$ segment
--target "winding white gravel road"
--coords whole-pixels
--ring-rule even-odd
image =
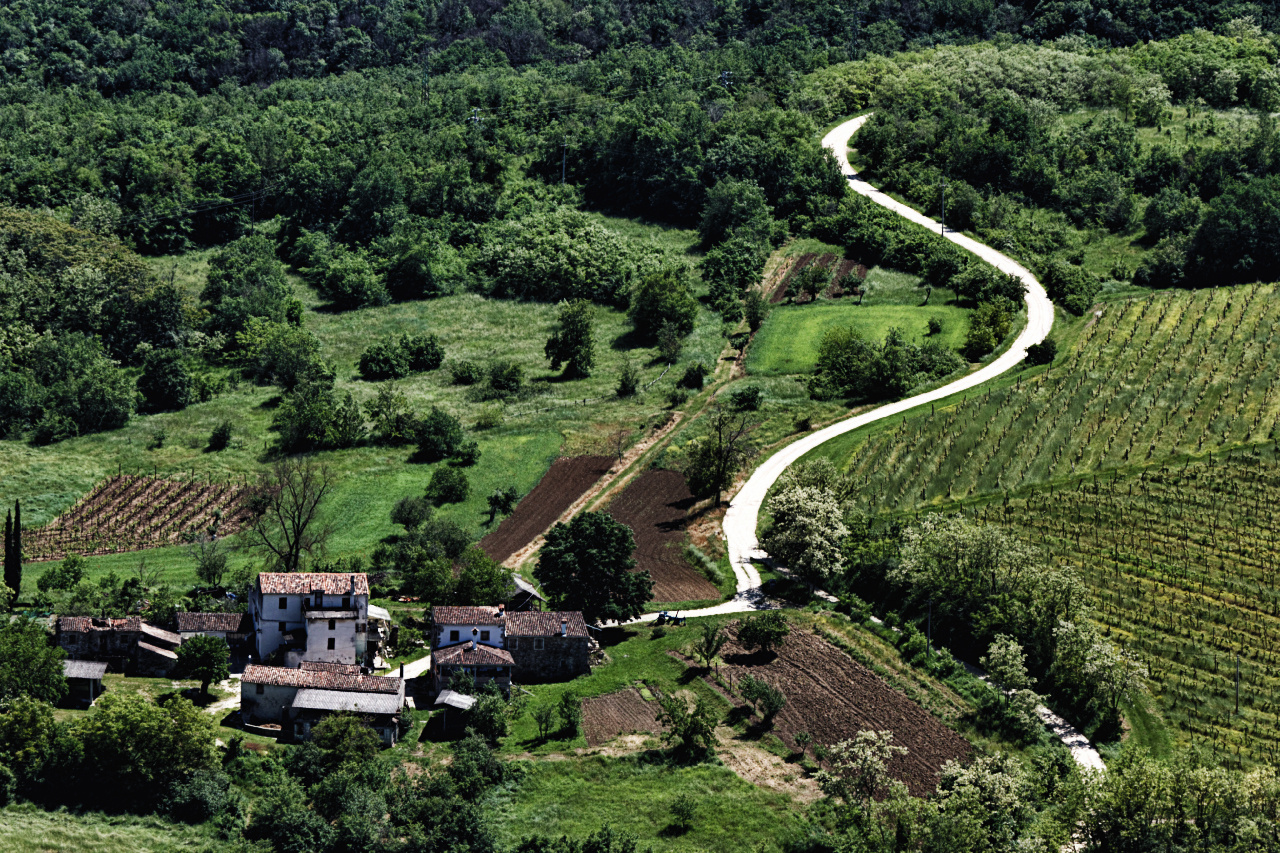
[[[768,557],[760,548],[756,535],[759,512],[768,490],[788,466],[828,440],[868,424],[978,386],[1020,364],[1029,346],[1043,341],[1051,330],[1055,309],[1042,286],[1028,270],[1001,253],[962,234],[943,230],[939,223],[879,191],[858,177],[846,158],[850,138],[870,116],[864,115],[839,125],[824,137],[823,146],[831,150],[854,191],[918,224],[942,232],[942,236],[1007,273],[1018,276],[1026,285],[1027,325],[1005,353],[981,369],[937,389],[885,405],[837,423],[790,444],[762,463],[732,500],[722,524],[738,591],[733,599],[713,607],[680,613],[690,617],[749,611],[768,606],[760,587],[762,583],[754,562]],[[1036,710],[1049,728],[1068,746],[1076,762],[1084,769],[1101,772],[1106,766],[1085,737],[1063,720],[1042,706]],[[647,614],[637,621],[652,621],[658,614]]]

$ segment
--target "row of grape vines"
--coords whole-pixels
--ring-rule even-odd
[[[1046,373],[970,396],[961,402],[910,418],[869,435],[843,463],[859,484],[858,500],[874,511],[909,511],[927,504],[1004,492],[1071,477],[1090,471],[1118,468],[1136,470],[1177,454],[1200,454],[1275,438],[1280,410],[1280,295],[1272,284],[1161,294],[1108,305],[1080,336],[1065,361]]]
[[[132,551],[185,541],[215,526],[219,535],[235,533],[251,518],[247,503],[251,490],[241,485],[165,479],[124,474],[100,482],[90,494],[45,527],[24,534],[24,551],[29,561],[59,560],[69,553],[96,555]]]

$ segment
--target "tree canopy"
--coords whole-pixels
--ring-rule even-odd
[[[602,512],[582,512],[566,523],[558,523],[548,531],[535,573],[543,589],[560,609],[580,610],[588,624],[603,621],[626,621],[640,615],[651,594],[653,582],[647,572],[635,572],[635,543],[631,529]]]

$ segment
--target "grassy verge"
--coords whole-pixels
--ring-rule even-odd
[[[217,853],[239,849],[237,845],[219,841],[209,828],[172,823],[159,818],[95,813],[74,813],[63,810],[47,812],[25,803],[0,810],[0,853],[29,853],[33,851],[73,851],[77,853],[116,853],[127,850],[136,853]]]

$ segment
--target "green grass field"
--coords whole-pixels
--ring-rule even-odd
[[[911,340],[919,342],[927,333],[927,321],[935,316],[942,321],[943,331],[939,337],[948,347],[957,348],[964,342],[969,311],[955,303],[954,294],[947,290],[935,289],[929,296],[928,305],[922,304],[927,293],[917,277],[877,268],[870,270],[865,284],[866,292],[861,304],[849,297],[833,300],[822,299],[803,305],[780,304],[774,307],[749,348],[745,369],[753,376],[773,376],[811,373],[816,366],[821,339],[828,329],[849,325],[871,340],[881,340],[891,326],[901,328]]]
[[[0,853],[31,853],[37,851],[52,853],[118,853],[122,851],[141,853],[217,853],[239,849],[239,845],[218,841],[210,828],[176,824],[159,818],[93,813],[76,814],[63,810],[48,813],[32,805],[17,805],[0,810]]]

